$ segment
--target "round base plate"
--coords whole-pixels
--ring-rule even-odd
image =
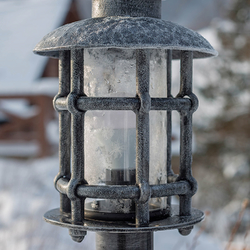
[[[103,231],[116,233],[123,232],[130,232],[128,233],[137,232],[147,232],[165,230],[182,228],[186,228],[192,226],[197,223],[201,222],[204,218],[204,213],[197,209],[192,209],[192,216],[178,216],[179,206],[175,205],[172,205],[172,216],[161,220],[150,222],[148,226],[140,227],[136,226],[135,224],[128,221],[105,221],[85,219],[83,223],[79,225],[73,225],[71,219],[71,215],[67,213],[61,213],[59,209],[54,209],[49,211],[44,215],[45,221],[55,225],[72,229],[83,231]]]
[[[117,212],[117,199],[115,203],[110,203],[109,200],[100,200],[98,201],[91,202],[85,204],[85,218],[88,219],[102,221],[135,221],[135,203],[133,207],[133,204],[132,206],[127,204],[128,208],[130,206],[130,209],[125,213],[121,211],[123,210]],[[152,221],[161,219],[166,218],[170,216],[170,210],[169,205],[166,209],[162,209],[156,204],[149,204],[149,208],[150,218]]]

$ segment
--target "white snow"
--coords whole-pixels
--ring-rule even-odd
[[[217,29],[226,33],[234,32],[235,31],[237,27],[235,23],[230,20],[224,19],[216,19],[212,22],[217,26]]]
[[[177,230],[173,230],[160,232],[155,233],[155,249],[158,250],[167,250],[165,249],[172,250],[205,250],[221,250],[223,249],[218,241],[204,233],[202,233],[199,237],[199,232],[197,228],[195,228],[192,233],[188,236],[181,236],[178,232]]]
[[[56,155],[55,157],[47,158],[40,160],[13,160],[0,158],[0,235],[1,249],[12,250],[18,249],[23,250],[41,249],[52,250],[84,249],[88,250],[93,249],[94,241],[94,233],[89,233],[84,242],[80,245],[72,241],[66,229],[55,227],[44,222],[42,218],[43,214],[48,210],[57,207],[59,203],[59,196],[53,185],[53,179],[58,170],[58,159]]]
[[[224,177],[227,179],[231,179],[237,177],[241,177],[249,175],[250,170],[248,166],[249,166],[247,157],[243,154],[234,154],[230,153],[232,154],[227,154],[222,156],[223,172]]]
[[[0,156],[21,157],[31,157],[35,155],[38,155],[39,151],[39,147],[37,143],[38,142],[14,142],[16,143],[10,142],[1,142],[0,145]]]
[[[0,51],[1,55],[0,60],[0,93],[2,92],[2,88],[15,88],[15,92],[19,92],[23,90],[23,88],[28,87],[40,76],[48,59],[40,56],[34,55],[32,51],[38,42],[49,32],[62,25],[70,4],[70,0],[38,0],[27,0],[23,1],[15,0],[10,1],[0,1]]]
[[[45,212],[59,206],[59,196],[53,185],[53,179],[58,170],[58,156],[35,160],[17,160],[0,158],[0,235],[1,249],[12,250],[46,250],[61,250],[76,249],[95,250],[95,233],[88,232],[87,236],[81,245],[73,242],[68,234],[67,229],[51,225],[43,221],[42,217]],[[187,250],[194,243],[194,239],[198,229],[195,229],[191,235],[186,237],[180,236],[176,230],[160,232],[155,233],[155,250],[174,249]],[[219,243],[204,233],[198,238],[197,250],[217,250],[221,249]]]
[[[16,99],[12,100],[8,99],[6,100],[0,100],[0,110],[7,112],[11,114],[25,118],[28,118],[33,116],[37,114],[38,112],[38,108],[33,106],[30,106],[27,100],[23,99]]]

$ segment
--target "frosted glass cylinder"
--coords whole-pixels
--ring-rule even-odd
[[[136,137],[136,115],[131,111],[89,111],[86,113],[85,132],[85,176],[88,183],[92,185],[100,185],[107,184],[110,174],[108,170],[124,170],[124,176],[119,177],[124,180],[124,184],[135,184],[135,179]],[[134,49],[102,49],[85,49],[84,68],[84,74],[85,92],[87,96],[94,97],[136,97],[136,54]],[[158,184],[167,182],[166,164],[166,111],[150,111],[150,184]],[[150,93],[151,97],[166,97],[166,55],[164,50],[150,50]]]

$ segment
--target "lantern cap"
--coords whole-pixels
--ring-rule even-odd
[[[94,18],[98,17],[119,16],[144,17],[162,18],[161,17],[161,12],[162,0],[107,0],[92,0],[92,17]]]
[[[59,56],[59,52],[78,48],[105,48],[152,49],[169,49],[173,50],[173,59],[180,59],[180,51],[186,50],[194,52],[194,58],[204,58],[218,55],[217,53],[206,39],[196,32],[179,25],[172,22],[150,17],[105,17],[103,18],[93,18],[80,21],[62,26],[46,35],[34,49],[34,53],[41,55],[58,58]]]

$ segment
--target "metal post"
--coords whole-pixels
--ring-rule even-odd
[[[152,250],[153,248],[153,232],[143,233],[119,233],[121,234],[111,233],[102,232],[100,233],[96,233],[96,250]]]

